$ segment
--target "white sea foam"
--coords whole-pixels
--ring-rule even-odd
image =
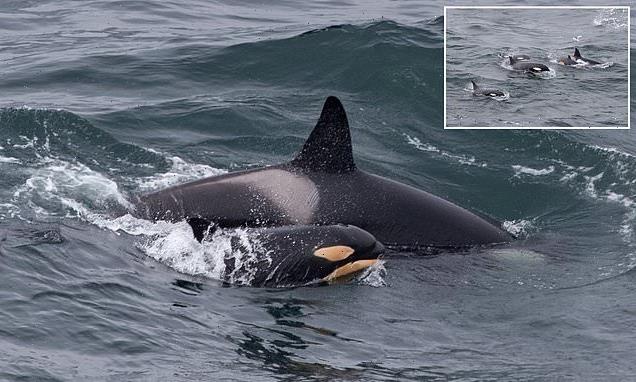
[[[554,166],[550,166],[546,168],[540,169],[536,169],[519,165],[511,165],[515,173],[514,176],[520,177],[523,174],[535,176],[541,176],[549,174],[554,172],[555,168]]]
[[[160,235],[150,238],[140,247],[147,255],[179,272],[192,275],[198,275],[220,280],[226,267],[223,260],[226,252],[231,251],[231,238],[220,236],[211,241],[200,243],[193,237],[191,228],[186,222],[174,223],[173,229],[164,235]]]
[[[593,176],[583,176],[586,181],[585,193],[590,197],[595,198],[599,197],[596,188],[595,183],[603,177],[604,173],[605,172],[602,172],[598,174]]]
[[[68,162],[63,160],[47,158],[40,167],[28,169],[29,177],[25,183],[14,191],[12,200],[17,201],[23,201],[15,204],[31,206],[37,214],[56,215],[61,206],[69,216],[79,216],[86,215],[92,208],[105,208],[113,205],[113,203],[129,208],[132,206],[120,191],[118,186],[114,181],[78,162]]]
[[[172,156],[165,158],[171,162],[171,167],[168,172],[142,178],[137,180],[140,191],[144,191],[155,190],[164,188],[189,181],[206,177],[220,175],[228,172],[225,170],[216,168],[203,164],[189,163],[177,156]]]
[[[569,173],[565,173],[559,180],[561,182],[566,183],[576,178],[578,174],[577,172],[567,172]]]
[[[37,145],[38,137],[36,136],[32,136],[34,137],[30,138],[26,136],[20,135],[19,138],[20,138],[26,143],[20,144],[13,144],[13,148],[25,149],[29,148],[33,148]]]
[[[191,227],[184,221],[174,223],[163,221],[154,222],[134,217],[128,214],[114,219],[105,215],[89,213],[86,217],[88,221],[101,228],[107,229],[117,233],[123,232],[135,236],[140,236],[139,249],[152,258],[182,273],[197,276],[203,276],[215,279],[220,279],[225,267],[223,260],[226,252],[231,250],[230,236],[219,234],[217,239],[200,243],[193,237]]]
[[[15,204],[9,203],[0,203],[0,219],[10,218],[14,218],[18,216],[20,210]]]
[[[470,156],[458,154],[454,154],[444,150],[437,148],[437,147],[425,142],[422,142],[419,138],[415,137],[409,136],[411,135],[403,134],[406,139],[407,143],[413,146],[417,149],[421,151],[433,153],[452,161],[465,165],[475,166],[480,167],[487,167],[487,163],[478,161],[476,159],[474,156]]]
[[[380,259],[378,262],[362,271],[355,279],[354,281],[359,284],[366,285],[374,287],[383,287],[387,285],[385,279],[386,274],[385,261]]]
[[[439,153],[440,151],[438,148],[428,143],[423,143],[420,139],[416,137],[412,137],[406,134],[404,134],[405,138],[407,139],[407,143],[408,143],[414,146],[419,150],[424,151]]]
[[[22,162],[18,159],[13,157],[8,157],[0,156],[0,163],[21,164],[20,163]]]
[[[534,227],[533,223],[529,220],[519,219],[520,220],[504,221],[502,224],[502,228],[511,234],[516,237],[523,237],[528,235],[528,234]]]
[[[636,155],[620,150],[614,147],[605,147],[597,145],[591,145],[587,147],[590,147],[595,150],[611,154],[611,157],[618,156],[624,156],[624,157],[636,159]]]

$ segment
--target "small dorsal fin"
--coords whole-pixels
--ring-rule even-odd
[[[510,65],[514,65],[516,62],[516,60],[511,56],[509,56],[509,61]]]
[[[355,170],[355,164],[353,160],[351,139],[348,122],[345,110],[340,101],[337,97],[329,96],[325,102],[319,120],[308,138],[299,154],[291,162],[292,165],[306,170],[317,171],[322,171],[332,173],[341,173]]]
[[[577,58],[581,57],[581,55],[578,49],[578,48],[575,47],[574,53],[574,57]]]
[[[473,88],[473,90],[475,90],[479,89],[479,87],[472,79],[471,81]]]

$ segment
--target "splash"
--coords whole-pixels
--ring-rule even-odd
[[[68,162],[60,159],[44,158],[39,167],[27,169],[28,179],[14,191],[11,201],[12,205],[29,206],[36,216],[49,216],[80,217],[85,216],[91,211],[106,210],[115,206],[132,207],[130,203],[119,189],[117,183],[98,172],[79,162]],[[29,211],[23,210],[24,214],[29,215]]]
[[[365,285],[373,287],[383,287],[387,286],[385,279],[387,271],[385,267],[385,260],[380,260],[376,262],[376,263],[362,271],[353,281],[357,284]]]
[[[165,157],[171,163],[171,167],[167,172],[153,175],[136,180],[140,191],[147,191],[161,189],[174,185],[201,178],[225,174],[228,171],[202,164],[190,163],[177,156]]]
[[[512,235],[517,238],[523,238],[527,237],[530,232],[535,228],[534,224],[530,220],[520,219],[519,220],[505,221],[502,224],[502,228],[508,232]]]

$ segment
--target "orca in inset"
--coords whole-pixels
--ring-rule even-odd
[[[509,58],[509,62],[513,70],[518,70],[523,71],[528,73],[532,73],[536,74],[537,73],[548,72],[550,69],[546,65],[538,63],[528,62],[520,62],[516,60],[511,56]]]
[[[196,230],[204,230],[206,225],[212,223],[221,227],[266,227],[296,225],[318,225],[351,224],[369,232],[385,245],[409,249],[452,248],[507,242],[511,240],[510,234],[480,216],[441,198],[408,185],[360,170],[354,162],[348,120],[341,102],[332,96],[327,98],[318,122],[298,155],[290,162],[272,166],[231,173],[198,180],[140,196],[133,213],[145,218],[175,221],[196,218],[200,223],[193,225],[195,235],[203,235]]]
[[[602,63],[591,59],[590,59],[582,57],[579,50],[575,47],[574,53],[573,56],[575,60],[579,60],[586,63],[590,65],[597,65]]]
[[[472,79],[471,81],[472,87],[472,91],[473,95],[481,95],[493,98],[505,97],[505,93],[502,91],[497,89],[489,88],[482,88],[477,85]]]
[[[383,245],[367,232],[354,226],[339,225],[327,226],[292,226],[248,229],[244,236],[235,233],[230,238],[231,250],[226,251],[223,259],[225,267],[220,278],[227,283],[260,287],[291,287],[325,282],[330,283],[349,279],[378,262],[385,249]]]
[[[530,56],[521,54],[519,55],[513,55],[512,58],[516,61],[526,61],[530,60]]]
[[[563,57],[559,58],[558,63],[562,65],[571,66],[577,65],[578,63],[578,62],[572,59],[570,55],[566,56],[568,57]]]

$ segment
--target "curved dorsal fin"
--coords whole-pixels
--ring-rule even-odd
[[[322,171],[332,173],[341,173],[355,170],[355,164],[353,160],[351,140],[348,121],[345,110],[338,98],[330,95],[325,102],[319,120],[308,138],[299,154],[291,162],[292,165],[306,170],[317,171]]]
[[[576,58],[581,57],[580,53],[578,49],[578,48],[575,47],[574,53],[574,57]]]
[[[475,90],[479,89],[479,87],[472,79],[471,81],[473,88],[473,90]]]

